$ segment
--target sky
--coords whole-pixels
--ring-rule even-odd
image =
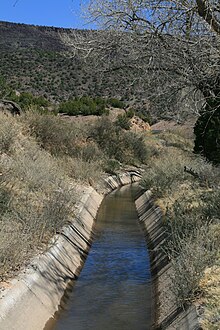
[[[0,0],[0,21],[5,21],[38,25],[53,26],[59,27],[78,28],[89,28],[93,26],[86,25],[82,17],[81,13],[80,0]]]

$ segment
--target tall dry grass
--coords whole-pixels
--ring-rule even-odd
[[[172,290],[176,298],[178,305],[185,305],[191,302],[204,293],[200,285],[201,280],[204,275],[205,269],[218,263],[220,254],[220,212],[219,201],[220,195],[218,182],[220,181],[220,169],[207,162],[205,159],[192,154],[191,149],[192,142],[178,134],[173,133],[162,133],[156,138],[160,140],[163,147],[158,154],[150,159],[148,166],[142,181],[142,186],[146,189],[152,189],[159,204],[165,205],[164,209],[165,213],[164,225],[166,229],[168,238],[163,247],[163,249],[170,259],[173,269],[172,284],[173,282]],[[191,173],[183,171],[185,166],[192,169]]]
[[[0,277],[5,277],[20,266],[33,252],[39,245],[50,237],[67,221],[74,216],[74,206],[76,199],[76,195],[73,188],[74,184],[52,155],[45,150],[42,150],[33,138],[28,134],[26,125],[12,117],[0,113],[0,122],[1,126],[0,135],[0,140],[5,142],[1,144],[0,165]]]

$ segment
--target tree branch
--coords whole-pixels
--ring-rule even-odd
[[[214,15],[214,14],[210,6],[208,6],[209,2],[208,1],[200,0],[196,0],[197,5],[198,9],[198,14],[208,23],[212,30],[216,32],[219,36],[220,34],[220,24]]]

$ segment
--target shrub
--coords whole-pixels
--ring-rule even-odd
[[[89,141],[81,146],[81,149],[79,155],[83,161],[89,162],[91,161],[102,160],[104,156],[103,155],[102,151],[100,150],[95,142],[91,141]]]
[[[212,161],[216,164],[220,164],[220,144],[219,146],[220,138],[220,110],[219,106],[215,111],[211,105],[212,111],[208,111],[210,105],[208,104],[205,109],[206,110],[198,119],[195,125],[194,130],[195,136],[196,136],[194,149],[195,153],[199,153],[206,157],[208,160]]]
[[[12,214],[7,213],[1,217],[0,226],[0,279],[4,279],[12,269],[13,270],[17,269],[20,262],[22,262],[30,244],[30,240],[29,231],[26,236],[22,230],[20,224],[14,221]]]
[[[68,175],[68,176],[72,178],[76,181],[82,183],[82,182],[87,183],[88,183],[93,186],[96,186],[100,179],[100,177],[103,172],[103,159],[92,160],[86,161],[81,158],[82,157],[78,157],[72,158],[67,156],[59,159],[60,168],[61,167],[62,167]]]
[[[121,101],[115,98],[109,98],[107,101],[108,105],[109,105],[115,108],[119,108],[124,109],[125,107],[125,106],[124,102]]]
[[[129,119],[126,114],[119,114],[117,117],[116,122],[115,120],[115,124],[123,129],[128,130],[129,130],[131,125]]]
[[[108,159],[105,164],[104,167],[105,172],[110,174],[113,175],[117,174],[117,172],[120,168],[120,162],[114,159]]]
[[[211,164],[207,162],[202,158],[194,155],[187,152],[182,151],[176,148],[170,147],[165,149],[160,153],[159,157],[153,159],[149,164],[149,168],[143,178],[142,185],[147,189],[153,189],[157,196],[162,196],[163,194],[170,193],[172,189],[174,192],[179,185],[185,181],[192,181],[198,185],[200,185],[208,187],[212,187],[215,183],[216,177],[218,178],[220,174],[218,170],[214,168]],[[184,171],[184,167],[191,169],[196,173],[196,178],[189,173]]]
[[[58,112],[61,113],[65,113],[69,115],[100,115],[107,114],[108,110],[106,108],[106,101],[103,99],[96,97],[98,98],[93,98],[86,96],[84,96],[80,98],[75,98],[75,99],[64,102],[63,102],[59,105]]]
[[[0,271],[0,277],[19,267],[19,264],[25,260],[42,241],[47,240],[66,222],[70,220],[73,214],[74,206],[76,199],[76,195],[73,188],[70,184],[70,179],[62,168],[58,167],[58,162],[46,150],[41,150],[35,141],[29,136],[25,127],[21,123],[17,124],[15,118],[5,116],[5,123],[14,124],[18,131],[19,139],[15,140],[12,146],[10,154],[0,154],[0,161],[1,178],[0,189],[0,262],[1,266]]]
[[[199,287],[200,281],[204,274],[204,270],[215,263],[217,255],[217,250],[219,250],[219,244],[217,240],[213,241],[213,237],[210,233],[210,229],[207,225],[197,229],[196,234],[188,236],[178,240],[178,245],[180,249],[178,252],[174,251],[170,251],[169,255],[174,272],[172,279],[173,282],[172,289],[177,299],[178,304],[183,306],[188,304],[193,301],[197,296],[201,295],[200,286]]]
[[[102,151],[110,158],[114,158],[118,160],[120,160],[123,152],[121,144],[122,138],[122,134],[121,129],[113,124],[107,117],[102,118],[96,122],[96,124],[91,127],[91,135],[92,137],[96,142]]]
[[[38,218],[38,225],[40,225],[40,230],[41,235],[39,239],[41,240],[46,232],[49,231],[54,233],[62,227],[66,223],[70,220],[73,212],[73,205],[75,202],[75,196],[74,192],[70,190],[67,186],[61,186],[57,189],[52,191],[47,197]]]
[[[43,115],[35,113],[29,113],[22,118],[28,125],[30,129],[31,134],[37,138],[37,140],[43,148],[47,150],[53,155],[59,156],[64,155],[75,156],[79,155],[81,148],[79,142],[83,139],[86,126],[84,127],[78,125],[61,119],[61,118],[51,115]]]
[[[1,75],[0,76],[0,98],[3,98],[11,92],[11,89],[6,82],[5,78]]]
[[[19,131],[19,127],[13,118],[4,114],[0,113],[0,153],[9,153],[11,150],[15,141],[16,141]]]
[[[145,138],[141,135],[133,132],[124,132],[123,137],[124,153],[126,162],[130,162],[131,163],[137,161],[142,163],[146,162],[150,155],[149,150],[148,150],[145,142]],[[130,155],[128,157],[127,153],[128,154]]]
[[[14,93],[16,92],[11,92],[9,96],[9,99],[19,104],[24,111],[30,110],[34,105],[35,110],[42,111],[42,108],[48,107],[50,104],[48,100],[42,96],[34,96],[33,94],[26,92],[22,92],[19,96]]]
[[[170,192],[171,187],[177,184],[179,185],[188,175],[184,171],[184,164],[188,164],[190,162],[190,158],[186,155],[180,151],[176,149],[171,148],[160,154],[159,158],[154,159],[150,162],[149,167],[144,176],[142,182],[142,186],[146,189],[152,189],[157,196],[162,196],[166,192]]]
[[[168,235],[168,239],[165,244],[165,251],[171,261],[174,272],[172,278],[173,284],[172,289],[178,301],[179,305],[184,305],[194,300],[197,295],[201,293],[200,290],[199,284],[204,272],[205,268],[213,265],[217,259],[220,248],[220,243],[214,227],[214,219],[206,216],[203,211],[207,206],[209,204],[198,201],[198,195],[196,204],[196,197],[194,197],[195,201],[193,205],[192,198],[182,198],[180,203],[178,200],[174,204],[172,210],[167,213],[166,218],[166,226]]]
[[[146,159],[147,151],[143,136],[138,135],[132,132],[124,132],[121,128],[110,121],[107,117],[102,117],[91,129],[91,135],[98,145],[108,158],[115,159],[120,162],[127,163],[144,162]]]
[[[3,216],[9,208],[10,200],[10,194],[9,192],[3,184],[1,182],[0,189],[0,216]]]
[[[126,109],[126,114],[127,118],[133,118],[133,117],[135,114],[135,110],[131,108],[130,107],[127,111]]]

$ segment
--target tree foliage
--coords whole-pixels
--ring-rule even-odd
[[[96,98],[92,98],[87,96],[83,96],[83,97],[72,99],[68,101],[62,102],[57,110],[61,113],[65,113],[69,115],[100,115],[104,114],[108,112],[106,108],[106,101],[103,99],[98,97]]]
[[[195,126],[194,131],[196,137],[194,150],[196,153],[200,153],[216,164],[220,164],[220,106],[212,113],[208,112],[204,112],[198,119]]]

